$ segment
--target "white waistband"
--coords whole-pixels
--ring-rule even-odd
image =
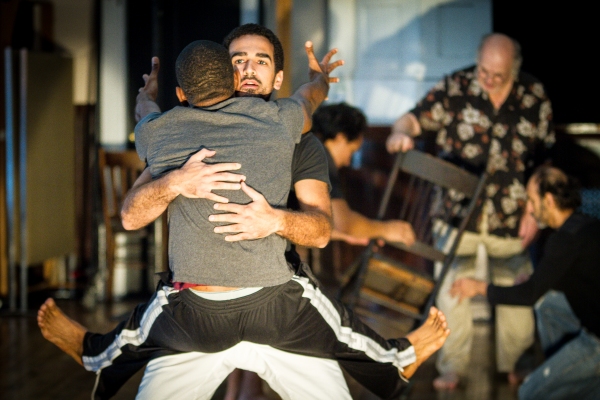
[[[208,292],[188,289],[193,293],[202,298],[215,301],[219,301],[230,300],[247,296],[257,292],[263,288],[261,287],[249,287],[247,288],[241,288],[228,291],[220,292]]]

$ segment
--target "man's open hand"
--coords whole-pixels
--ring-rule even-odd
[[[230,223],[230,225],[214,227],[214,233],[235,233],[225,237],[225,241],[237,241],[263,238],[278,231],[281,226],[278,216],[277,210],[273,209],[264,196],[250,187],[243,181],[241,185],[243,191],[252,199],[251,203],[244,205],[231,203],[225,204],[215,204],[214,209],[227,212],[222,214],[216,214],[209,216],[209,221],[214,222],[223,222]]]
[[[245,180],[246,176],[230,172],[241,168],[240,163],[228,163],[206,164],[205,159],[214,156],[215,151],[206,149],[202,149],[190,157],[188,161],[178,170],[171,172],[173,181],[171,181],[172,186],[182,195],[189,198],[203,198],[217,202],[227,203],[228,199],[211,192],[214,190],[238,190],[242,188],[240,182]]]

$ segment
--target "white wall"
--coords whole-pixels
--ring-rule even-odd
[[[73,61],[73,101],[75,105],[95,104],[97,95],[96,90],[96,58],[94,54],[93,34],[94,20],[93,0],[53,0],[54,16],[54,34],[55,42],[71,54]]]
[[[99,92],[99,134],[101,144],[107,146],[121,146],[127,143],[127,110],[127,86],[126,25],[126,2],[119,0],[101,0],[101,31],[100,35]]]
[[[492,31],[491,0],[329,0],[329,46],[339,48],[339,54],[347,63],[337,71],[342,81],[331,87],[329,98],[331,102],[345,101],[362,109],[368,117],[370,124],[390,125],[395,119],[408,110],[445,74],[474,63],[477,46],[482,35]]]

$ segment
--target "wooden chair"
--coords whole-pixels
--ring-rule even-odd
[[[449,162],[417,150],[413,150],[397,155],[389,177],[377,215],[378,220],[394,218],[411,222],[418,240],[410,247],[400,243],[387,243],[381,247],[376,240],[372,240],[367,248],[346,270],[342,276],[339,297],[344,303],[366,317],[390,325],[389,312],[401,314],[414,322],[408,328],[405,323],[401,326],[402,331],[406,331],[424,321],[451,263],[463,232],[472,215],[485,183],[486,175],[477,176]],[[438,274],[433,273],[434,262],[441,266]],[[438,248],[443,238],[445,247]]]
[[[106,284],[106,301],[113,301],[113,290],[115,265],[116,233],[121,232],[126,232],[121,223],[120,211],[128,191],[145,167],[145,163],[141,161],[135,150],[111,151],[100,148],[98,154],[98,162],[100,174],[103,217],[106,234],[106,265],[107,269]]]

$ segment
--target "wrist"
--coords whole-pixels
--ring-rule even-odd
[[[142,90],[143,91],[140,91],[136,97],[136,101],[139,102],[150,101],[154,101],[148,93]]]
[[[487,282],[482,281],[480,282],[479,283],[479,294],[483,296],[487,296],[487,292],[488,284]]]
[[[184,188],[183,173],[180,168],[169,173],[161,178],[163,186],[163,191],[167,196],[168,198],[173,199],[179,195],[184,194]]]
[[[392,132],[393,135],[398,135],[398,136],[402,135],[412,138],[413,136],[408,130],[404,129],[393,129]]]
[[[272,221],[274,222],[274,228],[272,233],[275,233],[281,236],[283,236],[285,232],[286,226],[286,215],[285,211],[277,209],[272,209],[273,215]]]

